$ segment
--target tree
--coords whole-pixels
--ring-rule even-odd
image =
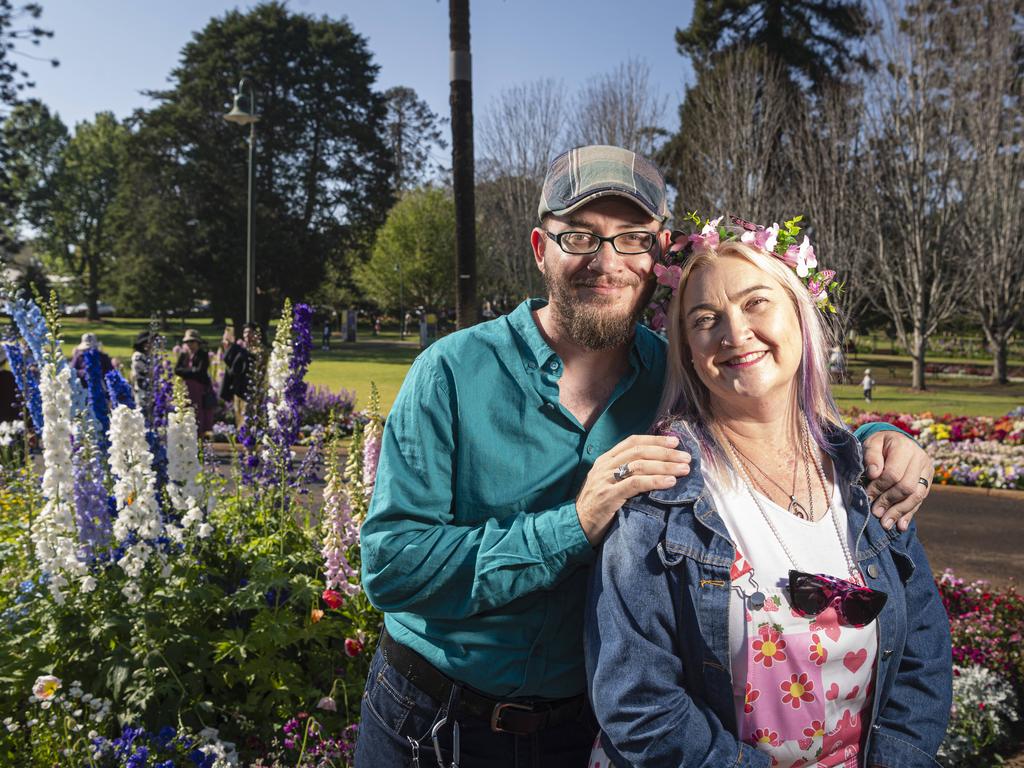
[[[783,194],[787,189],[783,172],[789,163],[782,152],[787,145],[781,140],[790,123],[793,104],[787,97],[789,88],[779,61],[755,48],[728,52],[720,56],[716,66],[701,72],[696,85],[688,89],[685,102],[680,109],[680,130],[662,151],[659,158],[666,170],[667,179],[679,192],[676,202],[676,217],[695,209],[707,216],[729,213],[768,224],[789,210]]]
[[[907,5],[901,18],[893,8],[883,23],[876,50],[878,75],[869,80],[867,125],[872,190],[867,199],[872,219],[872,262],[862,277],[872,282],[874,302],[893,319],[898,340],[912,356],[912,387],[924,390],[927,339],[962,307],[965,285],[963,223],[966,202],[974,192],[971,166],[964,152],[962,120],[970,93],[965,77],[972,76],[956,62],[961,53],[955,41],[958,18],[952,6],[928,3]]]
[[[478,168],[479,204],[482,236],[486,243],[482,251],[483,269],[499,279],[488,281],[485,275],[483,294],[503,308],[535,293],[535,289],[541,284],[528,242],[528,233],[537,223],[537,207],[546,170],[554,155],[565,148],[564,134],[567,110],[562,86],[554,80],[539,80],[510,88],[502,92],[488,107],[480,124],[481,159]]]
[[[825,0],[821,3],[802,0],[696,0],[690,27],[676,30],[676,41],[681,54],[690,57],[697,73],[714,65],[718,56],[726,52],[756,47],[781,63],[791,79],[805,78],[818,87],[866,64],[866,58],[858,46],[870,29],[866,7],[862,0]]]
[[[38,206],[36,224],[41,232],[35,241],[37,249],[52,268],[63,269],[78,279],[83,290],[91,320],[99,317],[97,307],[103,280],[113,267],[114,230],[110,222],[109,213],[118,189],[118,183],[128,132],[110,112],[100,112],[92,123],[85,121],[76,125],[74,135],[61,150],[46,186],[44,202]]]
[[[574,122],[574,145],[609,144],[630,149],[648,157],[652,156],[667,133],[661,126],[667,100],[656,95],[650,81],[650,68],[643,60],[631,59],[619,65],[614,71],[590,79],[577,96],[573,113],[582,117]]]
[[[403,86],[394,86],[383,93],[387,103],[387,116],[385,122],[386,139],[394,167],[393,188],[397,194],[424,184],[430,175],[433,151],[448,148],[438,124],[442,122],[413,89]]]
[[[382,308],[393,308],[420,306],[434,310],[453,305],[455,293],[452,275],[454,270],[455,210],[451,194],[445,190],[426,188],[407,192],[391,210],[377,234],[370,261],[357,267],[356,280],[365,295]]]
[[[1021,31],[1024,14],[1017,0],[985,0],[967,5],[960,11],[955,29],[962,42],[957,64],[975,74],[961,79],[971,96],[964,101],[964,128],[968,157],[976,178],[975,192],[965,199],[966,214],[963,218],[972,268],[970,272],[971,313],[980,324],[993,356],[993,382],[1008,384],[1008,348],[1010,339],[1024,324],[1024,146],[1024,82],[1019,68],[1024,42]]]
[[[9,186],[16,209],[16,218],[21,224],[38,229],[43,226],[56,191],[55,181],[69,137],[67,128],[59,116],[51,113],[48,107],[38,100],[29,100],[16,105],[3,125],[0,138],[10,151],[8,166]]]
[[[38,47],[43,39],[52,37],[53,33],[40,27],[35,23],[42,15],[42,6],[37,3],[14,4],[11,0],[0,0],[0,118],[5,118],[7,109],[18,104],[24,90],[33,86],[27,75],[12,57],[16,54],[28,58],[35,58],[21,49],[23,43]],[[10,165],[13,160],[13,152],[0,134],[0,264],[16,249],[19,226],[17,193],[11,188]],[[58,66],[58,60],[51,59],[51,66]],[[24,19],[25,26],[14,26],[21,24]]]
[[[393,170],[385,138],[386,102],[373,88],[378,69],[365,43],[347,22],[291,13],[281,1],[260,4],[247,13],[233,11],[214,19],[185,46],[168,90],[151,93],[160,106],[137,115],[142,144],[151,155],[153,169],[163,180],[163,197],[174,196],[175,218],[167,217],[160,205],[142,207],[139,214],[156,216],[161,226],[174,227],[175,242],[191,244],[186,266],[190,279],[207,293],[215,318],[242,317],[244,302],[246,133],[221,119],[233,86],[244,73],[256,84],[258,113],[255,186],[256,218],[257,316],[264,322],[285,296],[302,297],[319,285],[328,264],[345,266],[334,273],[349,277],[352,265],[364,259],[373,235],[391,204]],[[140,255],[147,251],[141,241],[133,250]]]

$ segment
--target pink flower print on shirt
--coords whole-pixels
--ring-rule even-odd
[[[779,738],[778,733],[768,728],[758,728],[752,736],[751,740],[754,745],[761,744],[765,744],[776,747],[781,745]]]
[[[819,634],[816,633],[811,636],[811,643],[809,647],[809,660],[813,662],[818,666],[822,666],[827,661],[828,653],[823,645]]]
[[[759,638],[752,640],[752,647],[755,652],[752,662],[762,664],[767,668],[771,668],[775,662],[784,662],[787,658],[785,651],[786,642],[782,637],[780,632],[766,625],[759,628]]]
[[[816,700],[816,696],[811,692],[814,687],[814,683],[808,679],[808,675],[805,673],[791,675],[790,680],[780,683],[780,689],[784,694],[782,701],[783,704],[789,704],[795,709],[799,709],[803,702],[809,703]]]
[[[745,691],[744,712],[748,714],[752,713],[754,709],[753,703],[760,697],[760,691],[753,688],[751,683],[747,681]]]
[[[823,721],[819,720],[812,720],[811,724],[806,728],[803,729],[804,738],[800,738],[798,742],[801,750],[808,750],[812,745],[815,739],[822,739],[825,734],[825,727]]]

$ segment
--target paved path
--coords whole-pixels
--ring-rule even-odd
[[[996,491],[988,493],[981,489],[936,486],[916,517],[920,537],[925,547],[933,570],[937,573],[950,566],[958,576],[967,580],[986,579],[999,586],[1005,586],[1012,582],[1024,588],[1024,491]]]

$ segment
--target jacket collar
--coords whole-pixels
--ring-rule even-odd
[[[705,485],[702,475],[701,453],[695,432],[687,421],[679,419],[671,421],[665,429],[665,433],[675,435],[680,439],[679,449],[686,451],[691,455],[690,473],[677,479],[676,484],[670,488],[651,491],[647,495],[651,500],[664,505],[675,505],[692,503],[703,494]],[[841,487],[858,483],[863,471],[863,455],[860,441],[848,430],[835,425],[826,429],[825,435],[830,445],[834,463]]]

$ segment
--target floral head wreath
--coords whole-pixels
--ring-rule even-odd
[[[672,245],[653,268],[656,276],[656,289],[647,313],[648,324],[653,330],[660,331],[665,328],[668,306],[682,276],[682,266],[697,248],[715,247],[724,241],[739,241],[781,261],[791,267],[806,286],[814,302],[819,309],[833,313],[837,311],[829,294],[839,294],[842,286],[834,280],[836,273],[832,270],[819,270],[814,249],[806,235],[799,243],[801,215],[789,220],[780,227],[776,222],[769,228],[732,216],[730,226],[722,225],[723,217],[702,220],[694,211],[686,215],[686,221],[692,223],[694,232],[678,230],[672,232]]]

